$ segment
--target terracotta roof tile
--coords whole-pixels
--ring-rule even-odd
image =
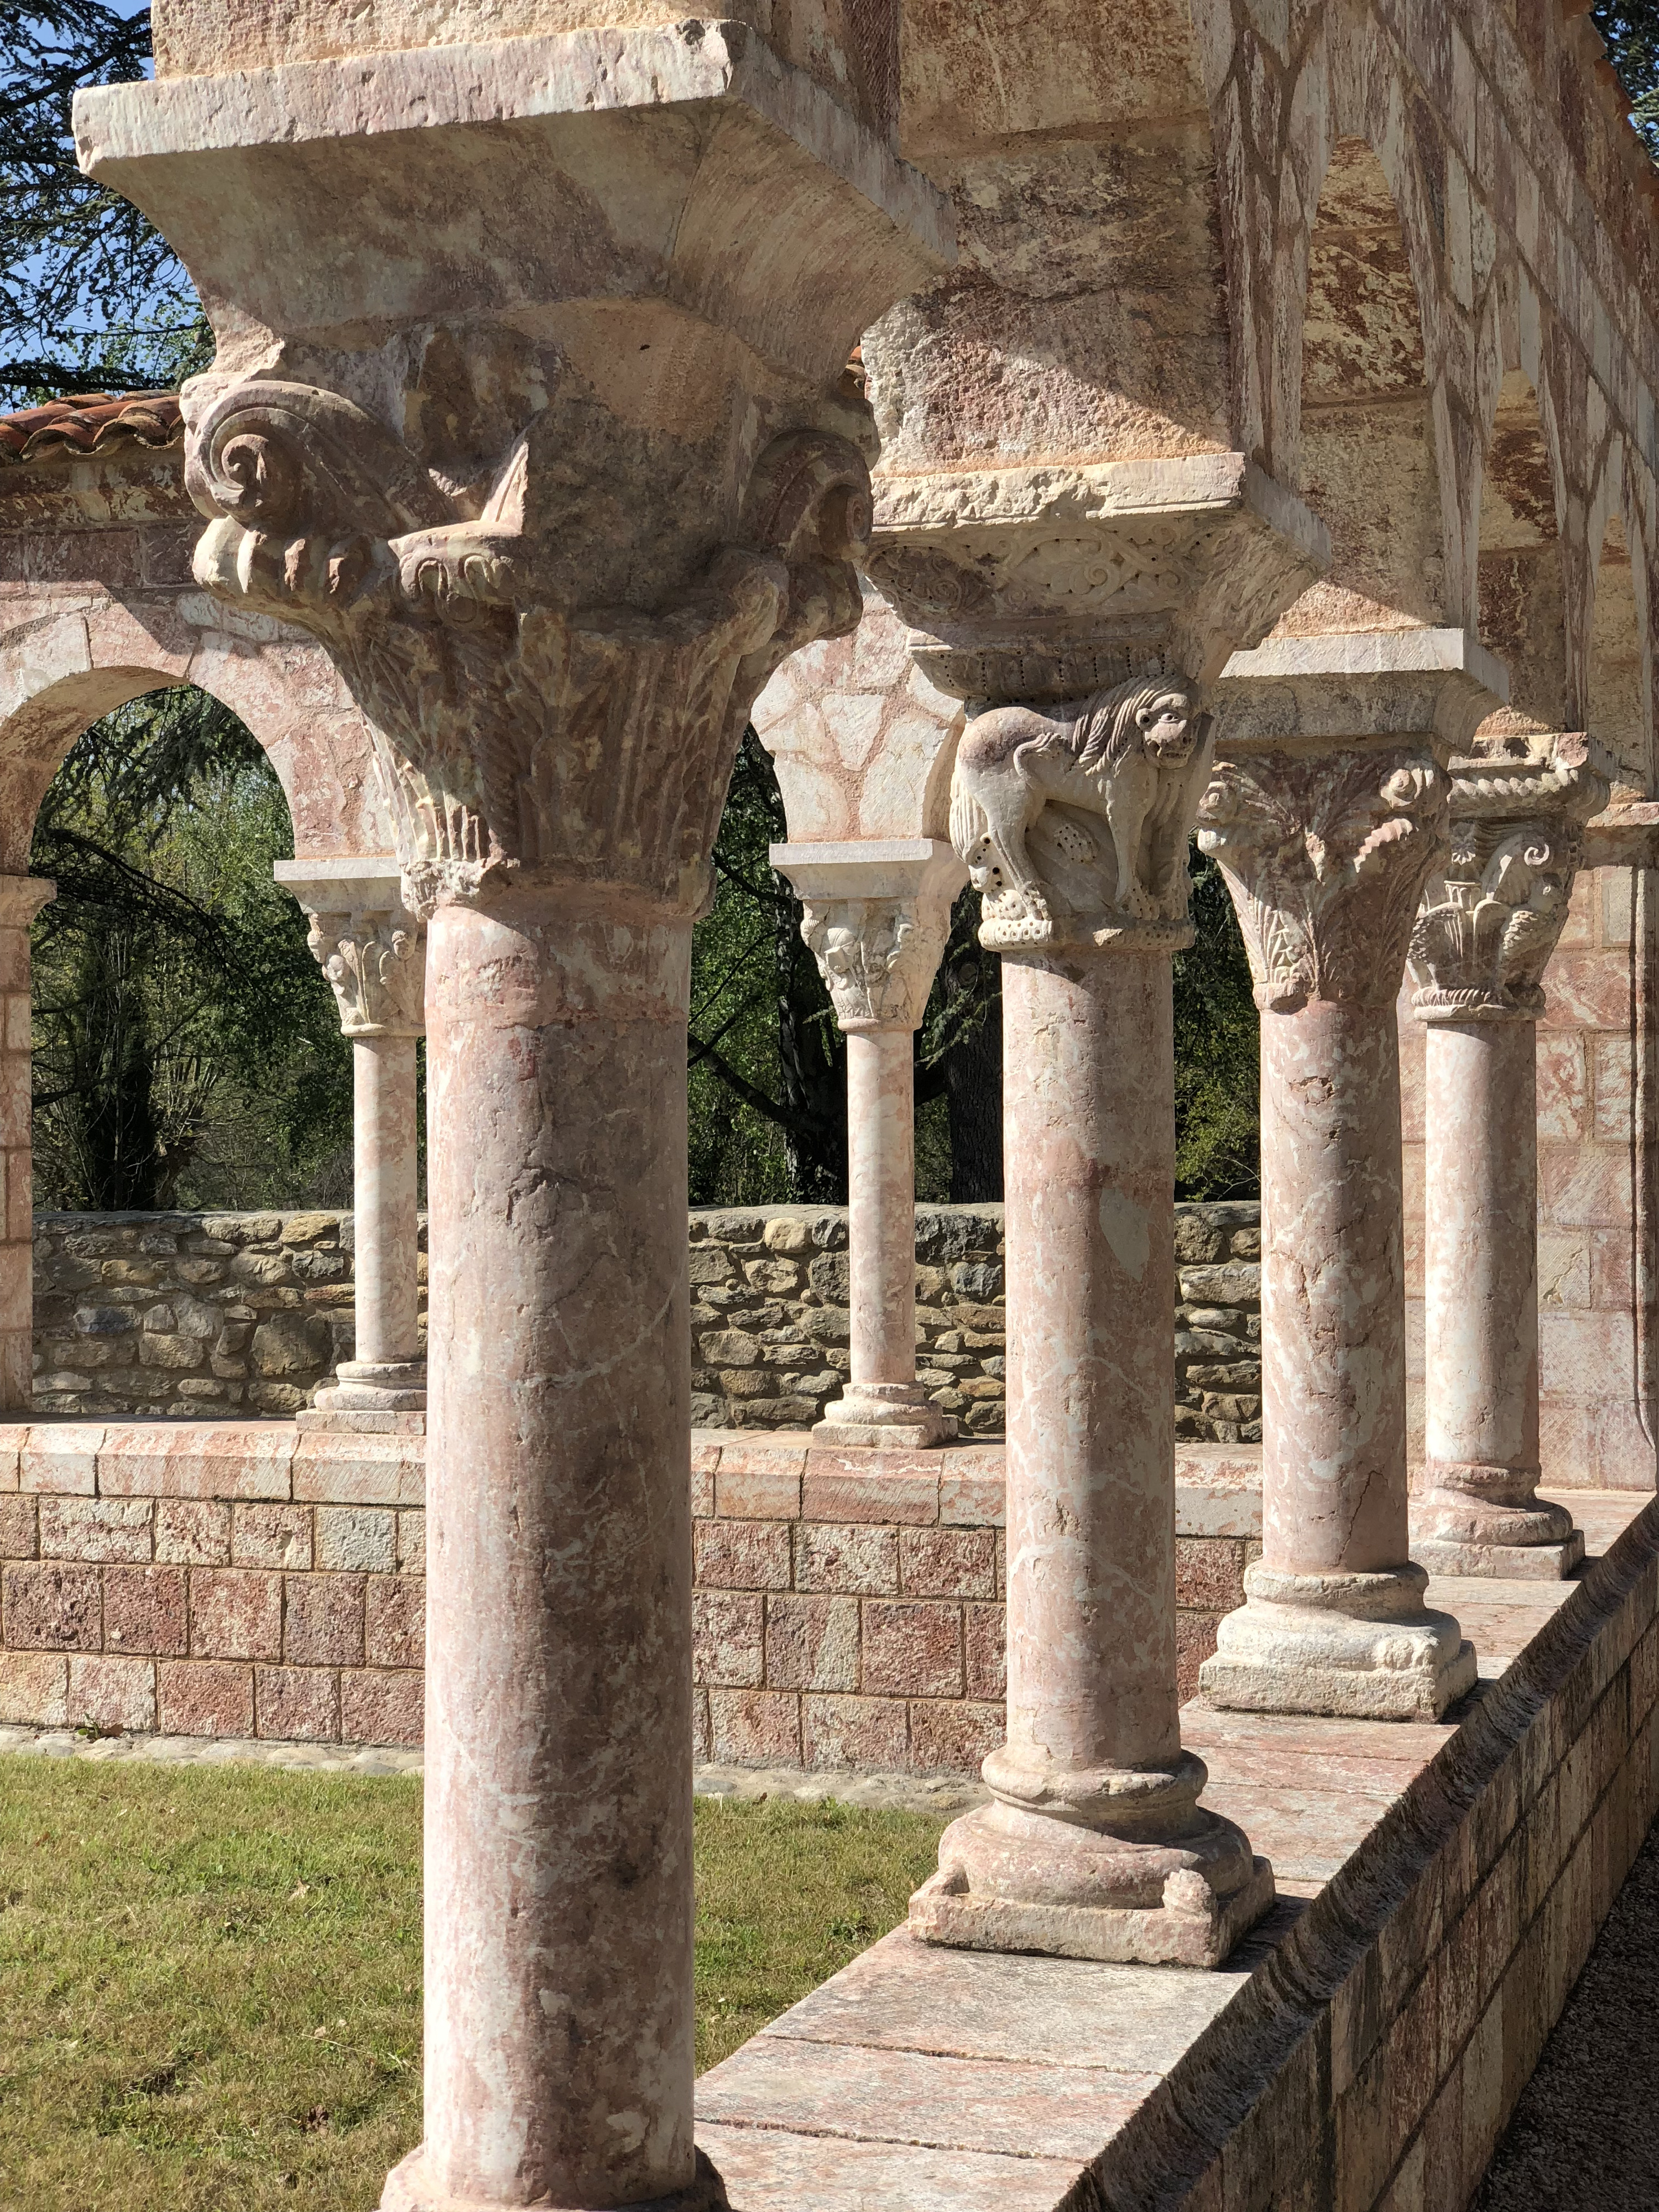
[[[57,450],[90,453],[130,440],[149,447],[163,447],[181,441],[184,434],[179,396],[173,392],[143,392],[81,395],[52,400],[44,404],[0,416],[0,463],[27,460]]]

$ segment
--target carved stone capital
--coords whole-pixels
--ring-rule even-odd
[[[1444,868],[1429,880],[1408,951],[1415,1011],[1424,1021],[1533,1020],[1544,1010],[1543,973],[1565,926],[1576,873],[1584,860],[1584,823],[1605,805],[1617,768],[1605,749],[1580,732],[1516,738],[1497,750],[1451,762],[1451,848]]]
[[[841,1026],[848,1034],[877,1028],[918,1029],[949,933],[951,905],[967,873],[949,845],[923,839],[774,846],[771,863],[793,883],[805,906],[801,935],[817,962]]]
[[[307,912],[309,946],[337,1000],[343,1032],[349,1037],[422,1035],[424,1031],[425,935],[423,925],[404,907],[397,862],[353,859],[322,862],[278,862],[274,873]]]
[[[520,871],[630,885],[652,899],[693,914],[707,895],[707,861],[738,739],[756,694],[787,652],[855,623],[860,603],[854,559],[867,544],[871,500],[863,455],[843,437],[807,431],[778,437],[750,470],[736,541],[716,550],[690,587],[667,592],[653,610],[561,604],[552,599],[529,511],[552,459],[527,429],[505,458],[476,520],[375,420],[337,393],[270,380],[234,387],[195,413],[187,464],[193,495],[214,519],[196,550],[197,579],[219,597],[306,627],[329,647],[377,736],[406,883],[422,911],[442,898],[478,898],[489,881]]]
[[[972,720],[958,745],[950,811],[952,842],[982,900],[981,943],[995,951],[1104,948],[1172,952],[1190,942],[1187,853],[1194,813],[1212,774],[1209,718],[1199,712],[1191,686],[1155,674],[1048,710],[1010,705]]]
[[[57,898],[57,885],[54,881],[27,876],[0,876],[0,928],[27,928],[44,907]]]
[[[877,525],[868,575],[912,629],[911,653],[939,691],[971,702],[1062,702],[1114,687],[1149,667],[1205,684],[1237,647],[1254,644],[1329,562],[1328,533],[1301,503],[1241,454],[1211,454],[1074,466],[995,468],[877,477]]]
[[[1397,996],[1419,894],[1431,871],[1444,854],[1448,834],[1449,781],[1426,744],[1367,746],[1314,756],[1269,750],[1219,762],[1199,809],[1199,843],[1222,866],[1232,890],[1253,973],[1257,1004],[1266,1011],[1293,1012],[1314,999],[1386,1006]]]
[[[690,916],[708,893],[708,860],[733,750],[755,695],[787,653],[852,624],[870,521],[870,410],[842,374],[858,333],[951,258],[949,208],[875,127],[743,22],[604,26],[375,52],[367,69],[333,64],[98,89],[79,112],[86,169],[142,204],[197,277],[220,343],[214,368],[185,392],[187,483],[210,523],[197,551],[198,580],[228,603],[306,628],[333,657],[374,732],[405,878],[418,904],[489,898],[515,873],[635,894],[640,907]],[[753,251],[758,208],[784,252]],[[202,103],[235,123],[204,133]]]

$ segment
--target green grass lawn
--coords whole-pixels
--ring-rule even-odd
[[[388,2166],[418,2137],[420,2112],[420,1786],[415,1782],[232,1767],[103,1765],[13,1755],[0,1759],[0,2212],[258,2212],[261,2207],[370,2212]],[[900,1920],[910,1891],[932,1867],[940,1821],[917,1815],[780,1801],[749,1804],[698,1802],[697,2062],[706,2069]]]

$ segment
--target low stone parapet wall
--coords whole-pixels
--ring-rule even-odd
[[[405,1744],[421,1741],[424,1607],[424,1441],[418,1437],[301,1435],[291,1422],[36,1425],[0,1427],[0,1720],[173,1734]]]
[[[836,1452],[811,1447],[805,1436],[734,1441],[705,1431],[694,1443],[696,1726],[698,1756],[738,1764],[969,1773],[1004,1735],[1006,1568],[1003,1450],[987,1445],[928,1453]],[[1260,1455],[1213,1446],[1183,1449],[1177,1467],[1177,1628],[1182,1696],[1191,1695],[1224,1613],[1243,1601],[1243,1569],[1260,1550]]]
[[[309,1431],[273,1422],[44,1422],[0,1427],[0,1722],[391,1745],[420,1741],[423,1646],[424,1438]],[[823,1452],[802,1436],[744,1438],[703,1431],[692,1440],[697,1755],[744,1764],[969,1773],[1002,1733],[1004,1617],[1003,1451],[994,1444],[915,1454]],[[1177,1486],[1179,1631],[1182,1693],[1190,1692],[1222,1613],[1242,1601],[1242,1572],[1261,1533],[1258,1455],[1205,1446],[1182,1449]]]
[[[1241,1947],[1249,1977],[1212,2022],[1162,2070],[1065,2200],[1105,2212],[1138,2208],[1340,2207],[1359,2212],[1455,2212],[1472,2201],[1509,2118],[1659,1808],[1659,1509],[1650,1505],[1476,1704],[1263,1960],[1261,1936]],[[1340,1772],[1376,1724],[1279,1722]],[[1114,1998],[1136,2027],[1132,1999]],[[834,2109],[821,2078],[818,2111]]]
[[[354,1238],[349,1212],[36,1214],[34,1404],[39,1412],[115,1420],[135,1413],[212,1419],[287,1416],[304,1408],[355,1343]],[[769,1206],[693,1212],[690,1218],[695,1424],[702,1427],[791,1431],[810,1426],[843,1389],[849,1365],[846,1209]],[[1178,1206],[1176,1233],[1180,1304],[1175,1316],[1178,1434],[1190,1440],[1245,1443],[1260,1439],[1259,1206],[1242,1202]],[[916,1219],[918,1368],[923,1384],[969,1437],[999,1437],[1005,1427],[1005,1287],[1002,1208],[918,1207]],[[425,1223],[419,1265],[425,1314]]]

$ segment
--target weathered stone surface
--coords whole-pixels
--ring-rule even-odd
[[[205,1412],[282,1416],[308,1404],[355,1348],[356,1241],[350,1213],[314,1212],[246,1215],[36,1215],[34,1224],[34,1406],[41,1412],[118,1416],[140,1412],[198,1418]],[[417,1353],[425,1326],[425,1224],[420,1221],[413,1268],[400,1265],[400,1300],[418,1307]],[[145,1296],[138,1307],[114,1301],[135,1267],[142,1272]],[[204,1259],[208,1246],[224,1256]]]

